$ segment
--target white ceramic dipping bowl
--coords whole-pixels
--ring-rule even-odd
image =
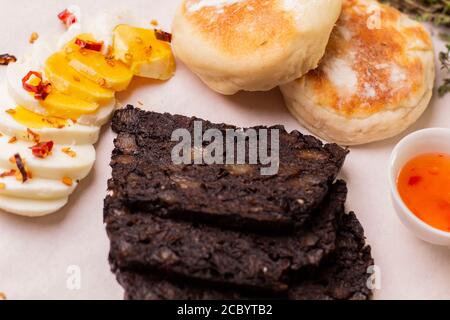
[[[417,156],[427,153],[443,153],[450,154],[450,129],[440,128],[435,128],[417,131],[407,136],[397,144],[393,151],[390,159],[389,174],[389,180],[393,204],[397,214],[404,225],[418,237],[423,240],[433,244],[450,247],[450,232],[446,232],[435,228],[422,221],[406,206],[398,191],[397,184],[397,179],[401,170],[408,161]]]

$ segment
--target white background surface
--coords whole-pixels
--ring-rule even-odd
[[[123,292],[110,271],[107,259],[109,246],[102,219],[102,208],[107,179],[110,175],[109,161],[113,143],[113,133],[106,127],[96,147],[98,155],[94,171],[80,185],[70,200],[70,204],[57,214],[48,217],[32,220],[0,212],[0,290],[10,299],[122,299]],[[375,291],[375,299],[450,299],[450,249],[430,245],[417,239],[402,226],[396,216],[390,202],[387,175],[388,158],[393,147],[403,135],[383,142],[352,148],[342,174],[349,184],[349,196],[347,208],[356,212],[364,227],[377,265],[381,268],[382,281],[380,290]],[[147,80],[135,80],[129,90],[118,98],[124,103],[137,104],[137,100],[143,102],[146,109],[201,117],[216,122],[226,122],[242,126],[249,126],[261,124],[285,124],[289,130],[298,129],[305,132],[290,115],[285,108],[279,90],[263,93],[243,93],[230,97],[224,97],[212,92],[179,63],[176,76],[168,83],[159,83]],[[74,0],[70,1],[40,0],[29,1],[21,0],[8,1],[0,0],[0,53],[12,53],[20,57],[27,45],[30,34],[34,31],[42,34],[62,30],[56,15],[70,3],[81,5],[84,16],[106,9],[127,8],[139,17],[147,19],[157,19],[164,29],[168,31],[178,0]],[[424,116],[408,132],[428,127],[450,127],[450,95],[443,99],[435,98]],[[71,264],[81,267],[81,290],[67,290],[66,282],[68,278],[67,269]],[[4,77],[5,68],[0,66],[0,80]],[[437,48],[443,48],[442,43],[436,43]]]

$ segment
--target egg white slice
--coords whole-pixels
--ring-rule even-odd
[[[32,128],[32,131],[40,135],[41,139],[45,141],[51,140],[57,144],[95,144],[98,139],[100,131],[100,127],[96,126],[79,125],[78,123],[68,125],[63,128],[42,128],[36,129]],[[9,136],[14,136],[22,140],[29,140],[31,138],[27,132],[27,127],[15,121],[11,115],[5,112],[9,109],[13,109],[16,105],[14,101],[7,92],[5,85],[0,85],[0,132]]]
[[[55,143],[60,144],[95,144],[99,138],[100,127],[90,126],[85,126],[74,124],[75,125],[70,125],[60,129],[56,128],[52,128],[32,129],[32,131],[40,135],[40,136],[43,141],[47,141],[51,140]],[[30,136],[27,132],[27,127],[15,121],[11,116],[5,113],[3,115],[0,108],[0,132],[9,136],[14,136],[22,140],[29,140]]]
[[[72,186],[65,185],[62,181],[38,178],[31,179],[23,183],[13,176],[0,178],[0,184],[4,184],[0,191],[0,196],[9,196],[27,199],[42,200],[60,199],[61,198],[68,197],[75,189],[77,185],[76,181],[73,182]],[[0,168],[0,172],[4,172],[9,170]]]
[[[117,107],[117,103],[114,98],[112,101],[105,105],[99,107],[96,113],[82,115],[77,119],[77,123],[82,125],[91,126],[102,126],[110,121],[112,117],[113,113]]]
[[[41,71],[32,68],[30,64],[26,63],[13,63],[8,66],[6,74],[7,92],[15,103],[15,104],[23,107],[35,113],[43,115],[48,115],[48,113],[45,109],[34,96],[25,90],[22,85],[22,78],[30,71]],[[77,124],[92,126],[101,126],[109,121],[116,107],[116,101],[114,99],[107,104],[100,106],[98,110],[94,113],[80,116],[77,120]]]
[[[29,64],[16,62],[8,65],[6,75],[7,86],[8,92],[15,104],[23,107],[35,113],[46,115],[47,113],[45,109],[40,104],[38,100],[34,98],[34,96],[25,90],[22,85],[22,81],[23,77],[27,75],[29,71],[34,71],[41,72]]]
[[[4,211],[22,216],[31,217],[39,217],[47,215],[55,212],[62,208],[68,201],[68,197],[64,197],[59,199],[53,200],[38,200],[18,198],[9,196],[0,195],[0,210],[4,210]]]
[[[29,148],[35,143],[18,140],[14,143],[9,143],[11,137],[7,136],[1,136],[0,141],[0,166],[11,169],[16,167],[9,159],[16,154],[20,154],[21,158],[25,160],[27,165],[33,176],[43,178],[59,180],[68,177],[74,180],[80,180],[88,175],[95,161],[96,155],[93,145],[75,145],[71,146],[63,145],[54,145],[52,154],[44,159],[39,158],[34,156]],[[76,157],[71,157],[61,150],[63,147],[69,147],[76,153]]]

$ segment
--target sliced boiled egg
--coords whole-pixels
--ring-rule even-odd
[[[15,214],[23,216],[32,217],[39,217],[47,215],[57,211],[67,204],[68,200],[68,197],[64,197],[59,199],[51,200],[41,200],[27,199],[9,196],[0,195],[0,209]]]
[[[14,119],[16,123],[22,124],[28,128],[35,129],[52,128],[56,128],[60,129],[69,125],[69,121],[64,119],[51,116],[44,116],[33,112],[25,108],[18,106],[17,108],[4,110],[4,112]]]
[[[95,113],[79,115],[81,116],[77,119],[77,123],[85,125],[94,126],[101,126],[107,123],[111,118],[114,111],[116,110],[117,104],[115,100],[112,100],[111,102],[103,106],[99,107],[99,108]]]
[[[58,145],[54,145],[51,155],[43,159],[35,157],[29,149],[36,143],[18,140],[11,144],[11,137],[3,135],[0,139],[0,163],[0,167],[8,169],[15,169],[15,164],[10,161],[11,157],[18,153],[24,161],[25,160],[28,167],[32,174],[33,178],[38,177],[42,178],[60,180],[65,177],[69,177],[75,180],[80,180],[87,176],[93,165],[96,157],[95,150],[92,145],[76,145],[72,146]],[[76,153],[76,157],[71,157],[62,150],[67,147],[70,147],[72,151]]]
[[[157,39],[154,30],[139,28],[126,25],[118,25],[114,31],[113,56],[117,59],[123,62],[129,66],[134,75],[161,80],[166,80],[172,77],[175,71],[175,60],[169,43]]]
[[[33,137],[29,133],[29,129],[38,134],[43,141],[52,141],[57,144],[65,144],[69,145],[78,144],[93,144],[97,142],[99,135],[100,127],[96,126],[88,126],[71,123],[68,122],[64,127],[57,128],[52,125],[48,127],[48,120],[44,117],[33,113],[26,109],[21,107],[17,107],[14,109],[6,109],[0,106],[0,132],[5,135],[19,138],[17,139],[28,141],[33,141]]]
[[[24,89],[22,83],[23,78],[29,71],[33,70],[28,63],[16,63],[8,65],[6,75],[7,86],[8,92],[11,97],[15,103],[14,105],[18,105],[22,106],[35,113],[45,115],[48,113],[42,105],[41,105],[39,100],[35,99],[34,95]]]
[[[91,26],[82,24],[79,14],[59,40],[43,37],[39,37],[29,52],[15,63],[8,66],[5,81],[0,83],[0,155],[0,209],[23,216],[38,217],[53,213],[63,207],[81,179],[85,178],[92,168],[96,157],[94,144],[98,139],[101,126],[109,121],[117,105],[115,93],[128,87],[134,75],[162,80],[170,79],[175,71],[175,60],[168,42],[160,41],[154,30],[132,27],[131,18],[121,15],[98,15]]]
[[[100,106],[111,102],[114,98],[115,91],[105,88],[95,82],[88,79],[69,66],[69,61],[64,53],[58,52],[49,57],[45,63],[44,69],[45,75],[55,89],[63,94],[75,96],[86,101],[91,102],[98,103]]]
[[[74,182],[71,186],[69,186],[56,180],[37,178],[30,179],[23,183],[12,176],[7,176],[9,177],[0,178],[0,182],[1,186],[0,191],[0,196],[10,196],[22,198],[41,200],[46,200],[63,198],[69,196],[75,189],[78,183]],[[8,170],[5,169],[0,169],[0,174]]]
[[[75,95],[69,95],[61,93],[55,90],[51,92],[44,101],[35,99],[35,97],[24,89],[22,85],[22,79],[30,70],[26,64],[15,63],[8,66],[6,78],[7,84],[7,90],[6,95],[11,97],[9,107],[18,106],[25,108],[33,113],[45,116],[51,116],[60,118],[77,120],[77,123],[90,126],[95,125],[100,126],[109,121],[110,117],[116,106],[115,98],[101,106],[97,103],[84,100],[79,98]]]
[[[51,140],[58,144],[93,144],[97,142],[100,130],[100,126],[109,121],[116,107],[114,99],[107,105],[100,107],[97,112],[93,114],[80,116],[76,123],[70,120],[34,113],[28,109],[20,106],[15,107],[16,103],[13,98],[9,95],[5,84],[0,85],[0,132],[9,136],[14,136],[22,140],[30,140],[29,134],[27,129],[31,129],[41,136],[41,139],[46,141]]]
[[[78,36],[65,46],[64,50],[69,60],[69,65],[90,80],[95,82],[105,88],[112,89],[116,91],[122,91],[126,89],[132,80],[133,75],[126,65],[121,62],[104,55],[99,51],[82,48],[76,44],[77,39],[88,42],[95,42],[95,40],[90,34],[83,34]]]
[[[55,90],[51,90],[53,91],[43,100],[39,103],[45,108],[47,114],[54,116],[66,119],[78,119],[82,115],[95,113],[99,108],[99,104],[81,99],[73,95],[69,95],[63,94]]]
[[[83,100],[75,96],[67,95],[61,93],[56,90],[52,90],[45,100],[37,100],[34,96],[34,94],[27,91],[23,88],[22,79],[30,70],[29,65],[16,63],[8,66],[7,73],[7,80],[8,92],[11,96],[17,105],[22,106],[35,113],[43,115],[48,115],[68,119],[75,119],[84,114],[91,114],[96,112],[99,108],[99,104]]]

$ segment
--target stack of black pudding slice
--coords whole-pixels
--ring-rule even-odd
[[[212,128],[224,135],[235,127],[222,124],[214,124],[200,119],[142,111],[129,106],[116,112],[113,119],[113,129],[117,134],[111,165],[113,169],[108,185],[109,192],[105,200],[104,217],[111,246],[109,258],[112,268],[125,291],[125,298],[132,299],[369,299],[371,292],[367,285],[370,275],[367,270],[374,264],[369,247],[365,243],[364,232],[354,213],[345,214],[346,182],[336,179],[348,151],[334,144],[324,145],[314,137],[303,135],[296,131],[288,134],[282,126],[249,128],[258,133],[262,129],[279,130],[279,169],[277,175],[262,175],[260,168],[268,166],[259,164],[177,164],[173,162],[172,152],[179,141],[172,141],[173,131],[184,128],[195,137],[194,123],[201,121],[203,132]]]

